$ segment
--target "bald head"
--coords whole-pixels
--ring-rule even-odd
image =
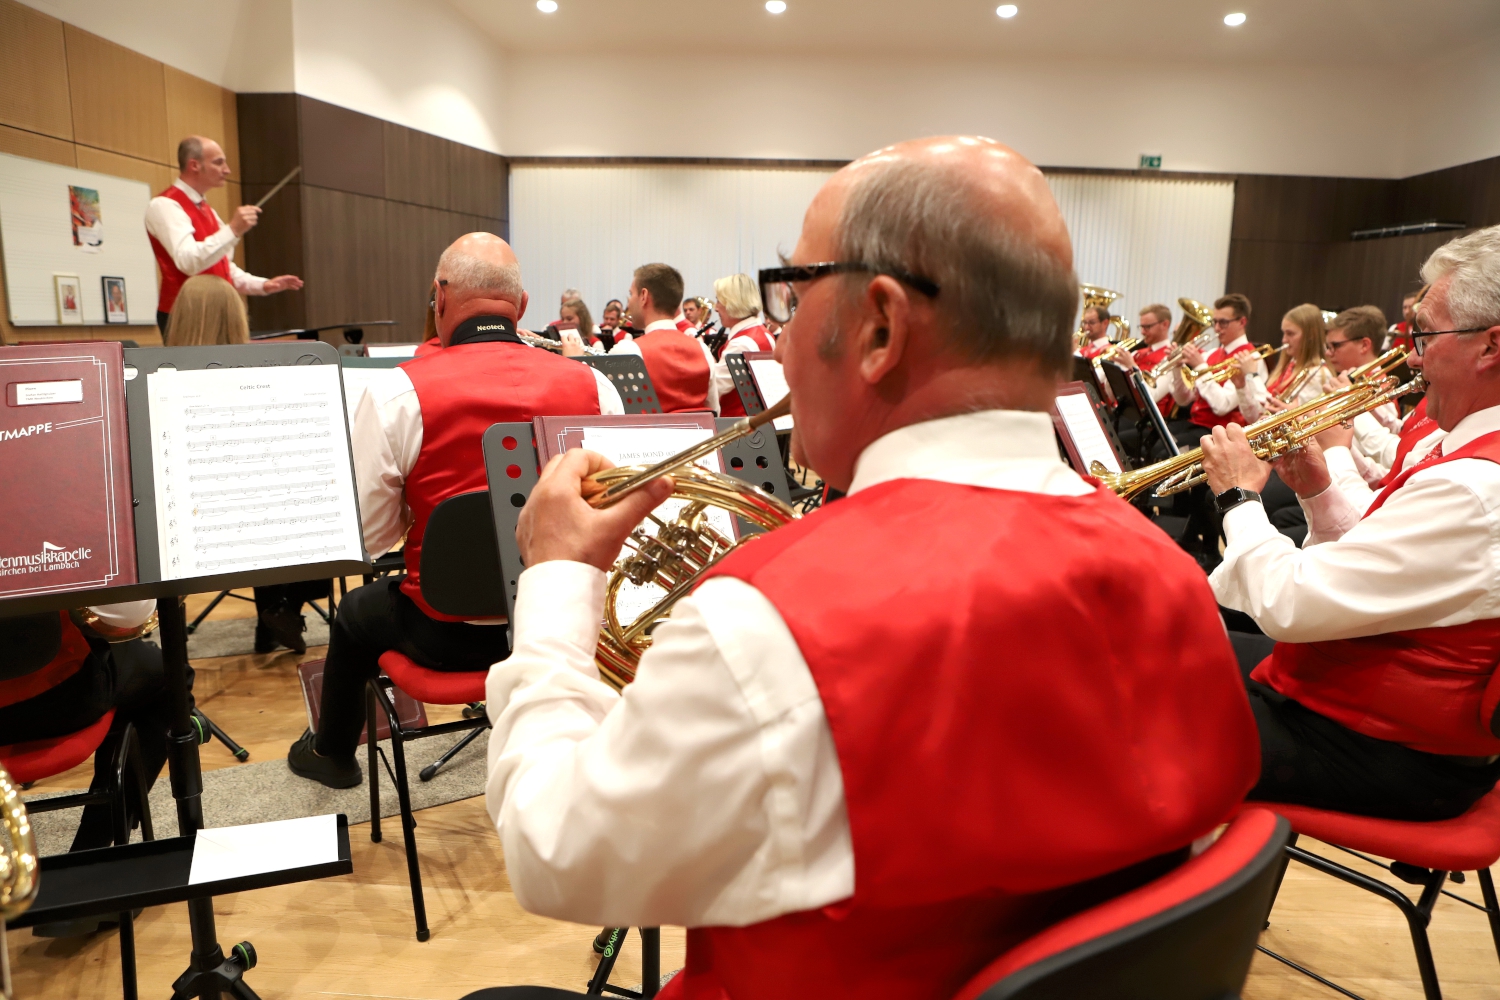
[[[528,299],[522,285],[519,263],[511,247],[502,239],[490,233],[477,232],[465,235],[449,246],[440,257],[434,279],[434,314],[440,338],[445,346],[453,328],[468,318],[479,315],[500,315],[518,321],[524,313]]]
[[[227,161],[227,157],[218,143],[209,138],[197,135],[190,135],[180,140],[177,151],[177,157],[181,179],[201,194],[223,185],[232,172]]]
[[[808,213],[807,227],[819,229],[828,239],[830,260],[861,262],[888,273],[907,273],[931,280],[941,289],[933,301],[951,346],[973,362],[986,363],[1009,358],[1034,358],[1050,371],[1063,371],[1071,351],[1070,331],[1077,298],[1070,238],[1042,172],[1010,148],[985,138],[952,135],[905,142],[872,153],[846,166],[820,191]]]

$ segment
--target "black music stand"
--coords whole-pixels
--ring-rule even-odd
[[[614,384],[620,394],[626,414],[655,413],[662,412],[654,386],[642,357],[624,353],[623,355],[584,355],[575,359],[596,369]]]
[[[129,349],[125,350],[127,415],[134,501],[138,583],[124,586],[30,596],[0,601],[0,616],[18,616],[74,607],[157,599],[164,668],[173,708],[168,760],[172,792],[177,805],[179,838],[86,851],[56,862],[54,867],[72,872],[52,897],[44,881],[43,894],[25,916],[28,924],[131,910],[138,907],[186,900],[193,945],[189,967],[174,983],[174,1000],[218,996],[226,991],[240,1000],[256,1000],[256,994],[240,977],[257,962],[249,941],[235,946],[227,959],[218,942],[212,900],[215,895],[351,872],[346,829],[340,841],[340,860],[335,864],[275,873],[266,880],[228,888],[216,883],[190,887],[178,866],[184,850],[189,860],[196,832],[203,828],[202,777],[198,746],[208,737],[191,716],[184,595],[363,573],[368,563],[342,560],[170,580],[161,579],[155,499],[154,464],[145,376],[164,366],[181,370],[339,364],[337,354],[330,344],[294,342],[181,348]],[[162,851],[176,851],[179,861],[167,866],[155,860]],[[352,456],[346,432],[344,446],[352,477]]]

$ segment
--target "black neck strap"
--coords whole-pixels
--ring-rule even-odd
[[[500,342],[523,343],[516,332],[516,322],[507,317],[501,316],[481,316],[470,317],[458,325],[451,334],[449,346],[456,346],[467,343]]]

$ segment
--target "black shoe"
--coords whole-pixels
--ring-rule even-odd
[[[306,644],[302,636],[306,627],[305,618],[300,613],[300,601],[295,605],[284,603],[274,608],[263,610],[258,614],[258,622],[276,642],[300,654],[306,652]]]
[[[315,734],[309,729],[290,748],[287,757],[288,768],[300,777],[318,781],[327,787],[338,789],[354,787],[360,785],[363,779],[362,771],[352,754],[346,759],[319,756],[314,750]]]
[[[279,644],[274,637],[262,622],[258,620],[255,627],[253,652],[257,654],[265,654],[273,652]]]

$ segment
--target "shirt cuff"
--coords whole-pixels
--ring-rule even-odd
[[[1237,505],[1223,516],[1223,528],[1226,540],[1226,560],[1228,556],[1228,549],[1239,544],[1250,542],[1262,537],[1279,535],[1278,531],[1270,522],[1263,503],[1252,501]]]
[[[1360,520],[1360,513],[1353,505],[1335,480],[1327,489],[1312,497],[1304,499],[1299,497],[1299,503],[1305,513],[1308,525],[1307,546],[1338,540]]]
[[[592,664],[601,626],[607,579],[605,572],[585,563],[553,559],[525,569],[519,578],[513,619],[516,647],[539,642],[563,643],[584,655],[584,662]]]

